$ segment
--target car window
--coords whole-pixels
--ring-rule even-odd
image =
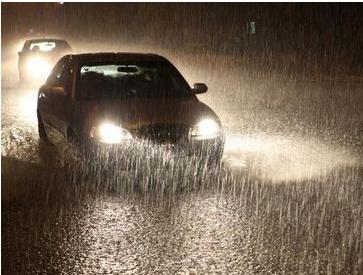
[[[30,40],[32,41],[26,41],[23,48],[22,52],[29,52],[33,53],[37,52],[44,53],[58,51],[71,51],[71,48],[67,42],[62,40],[45,40],[40,41],[34,40],[35,41]]]
[[[40,42],[32,42],[30,45],[29,49],[30,51],[34,51],[47,52],[52,50],[56,47],[56,43],[55,42],[47,41],[44,41]]]
[[[81,66],[78,73],[77,98],[81,100],[90,100],[109,99],[131,97],[186,97],[191,96],[190,89],[186,82],[173,66],[166,62],[129,62],[125,63],[121,63],[85,64]]]
[[[64,66],[65,60],[60,60],[54,67],[47,80],[47,84],[51,86],[55,86],[57,83],[58,79],[59,79]]]
[[[70,89],[71,85],[71,81],[72,69],[71,63],[67,60],[61,59],[55,66],[47,81],[47,84],[51,86],[61,86],[65,88],[66,93],[68,93]]]

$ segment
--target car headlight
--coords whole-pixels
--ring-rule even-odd
[[[42,58],[38,57],[33,57],[27,61],[27,72],[32,76],[36,78],[42,77],[40,78],[46,78],[49,74],[52,68],[49,62],[48,62]]]
[[[208,139],[215,138],[219,135],[220,131],[220,129],[219,125],[215,120],[211,119],[205,119],[201,121],[196,125],[196,126],[192,128],[190,134],[191,138],[202,140],[200,139]]]
[[[127,130],[117,126],[111,123],[104,123],[99,126],[95,128],[91,131],[91,136],[99,140],[100,142],[105,143],[111,144],[116,143],[120,143],[123,141],[132,139],[132,138],[131,134]]]

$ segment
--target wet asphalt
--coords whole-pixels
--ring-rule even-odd
[[[162,152],[163,161],[136,155],[132,159],[137,165],[111,165],[106,161],[87,164],[71,157],[67,147],[56,147],[41,143],[37,135],[36,104],[36,88],[2,87],[2,173],[2,274],[363,274],[363,169],[360,133],[356,131],[357,138],[349,138],[344,142],[332,142],[317,135],[300,133],[287,135],[284,131],[272,133],[254,129],[244,132],[226,119],[230,115],[220,114],[226,128],[227,139],[225,153],[220,166],[211,168],[202,166],[199,162],[173,158]],[[359,125],[359,121],[348,122],[347,125]]]

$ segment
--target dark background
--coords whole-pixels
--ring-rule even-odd
[[[66,3],[62,5],[57,3],[2,3],[2,49],[6,51],[6,47],[16,40],[36,35],[43,36],[50,35],[67,38],[70,42],[83,44],[100,43],[113,49],[121,48],[124,43],[132,43],[150,47],[183,53],[223,55],[239,59],[250,66],[258,67],[310,76],[360,75],[362,71],[363,17],[363,7],[361,3],[352,4],[330,3],[278,3],[272,4],[228,3]],[[247,34],[247,23],[255,20],[257,29],[257,34]],[[29,34],[31,28],[33,33]]]

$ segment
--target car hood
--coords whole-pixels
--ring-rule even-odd
[[[87,101],[78,102],[77,109],[79,113],[76,117],[83,117],[83,124],[87,131],[94,126],[104,122],[111,122],[121,126],[126,129],[136,129],[142,126],[157,124],[179,124],[189,126],[194,125],[204,118],[212,118],[216,120],[220,123],[215,113],[206,105],[195,98],[185,99],[149,99],[151,98],[140,99],[117,100]]]

